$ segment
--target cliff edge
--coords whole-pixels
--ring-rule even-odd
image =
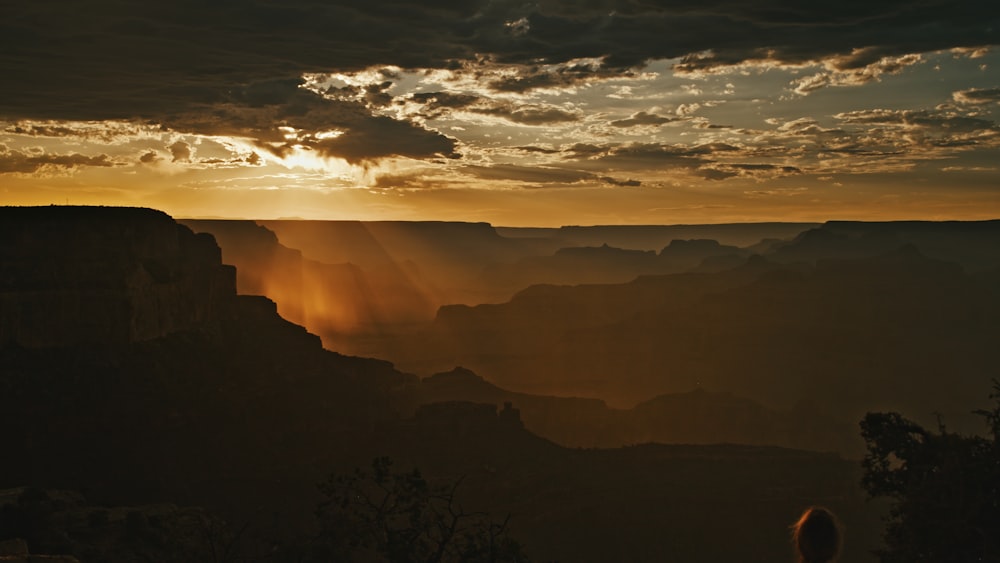
[[[139,208],[53,206],[45,207],[0,207],[0,347],[13,344],[28,348],[42,348],[87,345],[121,346],[163,337],[178,332],[209,327],[231,306],[235,296],[235,268],[221,264],[221,253],[212,235],[196,234],[161,211]]]

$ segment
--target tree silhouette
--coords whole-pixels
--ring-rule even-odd
[[[861,423],[862,434],[867,446],[862,484],[871,497],[888,497],[894,501],[889,512],[884,536],[886,547],[876,552],[882,562],[931,563],[1000,562],[1000,382],[994,381],[994,390],[989,396],[995,403],[991,410],[975,411],[986,419],[989,429],[988,436],[965,436],[950,432],[940,423],[937,432],[928,430],[896,413],[868,413]]]
[[[344,475],[333,475],[319,487],[326,499],[316,509],[321,529],[316,546],[316,556],[322,559],[350,561],[383,561],[397,563],[467,562],[474,563],[516,563],[528,561],[519,543],[507,536],[509,516],[500,522],[494,521],[488,513],[464,511],[457,494],[461,480],[442,486],[431,486],[416,469],[409,471],[393,471],[391,459],[384,457],[374,459],[370,472],[359,469]]]

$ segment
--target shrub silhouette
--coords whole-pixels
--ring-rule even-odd
[[[312,555],[322,560],[363,561],[382,561],[396,563],[468,562],[473,563],[518,563],[528,561],[520,544],[507,535],[509,516],[498,523],[487,512],[469,512],[464,509],[457,494],[461,480],[442,486],[431,486],[418,470],[394,472],[390,458],[381,457],[373,460],[370,472],[359,469],[350,474],[333,475],[319,487],[325,498],[316,509],[321,528]]]
[[[867,453],[863,461],[864,475],[861,483],[871,497],[887,497],[893,500],[884,534],[885,548],[876,552],[883,563],[905,562],[909,563],[932,562],[937,563],[1000,562],[1000,382],[995,381],[991,398],[995,403],[991,410],[975,411],[986,419],[989,429],[987,436],[965,436],[950,432],[940,423],[937,432],[928,430],[896,413],[868,413],[861,423],[862,435],[866,443]]]

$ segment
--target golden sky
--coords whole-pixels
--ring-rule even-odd
[[[992,4],[945,1],[819,4],[772,0],[768,2],[509,1],[337,2],[264,0],[152,3],[59,1],[16,3],[0,25],[0,205],[88,204],[153,206],[178,217],[457,220],[509,225],[696,223],[846,219],[979,219],[1000,217],[1000,53],[997,49],[1000,8]]]

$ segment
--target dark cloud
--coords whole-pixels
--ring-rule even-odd
[[[26,152],[10,149],[4,145],[0,145],[0,174],[7,173],[33,174],[42,171],[50,171],[63,172],[83,167],[109,167],[117,165],[110,156],[103,154],[95,156],[88,156],[76,153],[66,154],[51,154],[40,151],[30,151]]]
[[[654,169],[666,166],[675,166],[687,168],[694,168],[713,161],[714,156],[738,153],[744,149],[725,143],[709,143],[691,146],[660,143],[612,143],[603,145],[588,143],[577,143],[562,148],[554,152],[562,155],[564,161],[573,161],[575,166],[591,168]],[[521,150],[532,150],[549,154],[553,153],[550,149],[533,147],[521,147]]]
[[[731,125],[713,124],[706,122],[696,122],[694,125],[695,128],[702,129],[732,129],[735,128]]]
[[[640,161],[645,160],[657,161],[662,160],[689,159],[700,159],[720,153],[739,151],[737,147],[724,143],[713,143],[691,146],[663,144],[659,143],[635,143],[612,148],[604,158],[611,159]]]
[[[2,130],[6,133],[35,137],[70,138],[108,144],[118,141],[124,136],[136,135],[143,129],[149,129],[140,125],[117,122],[66,122],[44,121],[30,121],[24,120],[9,124]]]
[[[610,176],[594,174],[588,171],[557,167],[537,166],[523,166],[508,164],[500,164],[491,166],[480,166],[476,165],[463,167],[463,170],[479,178],[490,180],[510,180],[535,184],[541,186],[557,184],[573,184],[583,182],[597,182],[624,187],[634,187],[642,185],[640,181],[631,179],[620,180]]]
[[[193,110],[168,116],[164,124],[171,129],[199,134],[244,137],[254,140],[261,149],[281,157],[294,148],[317,151],[321,156],[342,158],[352,163],[371,162],[381,158],[400,156],[421,159],[457,156],[455,140],[414,123],[372,114],[362,102],[351,100],[332,100],[298,87],[298,82],[271,83],[265,89],[245,88],[235,92],[231,102],[217,104],[209,110]],[[337,131],[337,138],[326,138],[320,133]]]
[[[822,127],[817,120],[810,118],[799,118],[782,123],[778,128],[778,132],[785,135],[802,136],[826,136],[842,134],[844,130],[826,128]]]
[[[785,197],[801,195],[807,192],[808,188],[784,188],[780,189],[758,190],[745,191],[744,194],[750,197],[758,198],[761,197],[766,197],[783,196]]]
[[[402,147],[393,147],[395,137],[383,137],[377,146],[370,142],[388,127],[365,107],[392,99],[377,84],[359,100],[328,100],[300,88],[303,72],[362,68],[373,61],[363,54],[372,35],[351,26],[365,20],[378,28],[378,19],[350,7],[296,2],[281,6],[267,2],[175,2],[157,9],[136,3],[123,4],[100,0],[87,6],[55,0],[42,10],[24,4],[15,13],[6,12],[0,35],[2,52],[18,54],[0,59],[0,69],[6,83],[20,86],[0,90],[0,119],[117,120],[151,124],[182,133],[238,135],[248,137],[276,152],[284,150],[279,125],[315,132],[330,124],[376,150],[362,155],[355,147],[345,157],[356,160],[371,160],[390,155],[413,155],[419,158],[453,154],[453,143],[446,137],[413,124],[400,123]],[[28,133],[66,135],[72,131],[34,129]],[[426,150],[416,149],[414,139],[422,134],[427,142]]]
[[[875,109],[839,113],[834,116],[843,123],[859,125],[903,126],[919,128],[929,132],[966,133],[987,130],[996,130],[996,124],[992,121],[976,117],[958,114],[952,112],[931,110],[901,110]]]
[[[192,150],[189,144],[182,141],[177,141],[168,147],[172,156],[172,162],[191,162]]]
[[[511,180],[523,182],[547,184],[552,183],[566,184],[596,179],[594,173],[578,170],[540,166],[523,166],[508,164],[499,164],[491,166],[472,165],[463,167],[464,171],[482,179],[493,180]]]
[[[627,187],[636,187],[641,186],[641,181],[632,179],[620,180],[611,177],[605,176],[600,176],[598,179],[602,181],[613,185]]]
[[[799,168],[793,166],[779,165],[764,163],[716,163],[699,168],[698,173],[708,180],[722,180],[734,177],[743,177],[759,179],[765,179],[802,173]]]
[[[865,47],[852,51],[850,54],[832,58],[830,62],[831,66],[836,70],[841,71],[846,71],[863,69],[875,64],[879,64],[888,57],[891,58],[892,54],[891,50],[880,47]],[[888,71],[899,70],[898,63],[887,67]]]
[[[406,99],[422,105],[421,115],[428,118],[437,118],[447,114],[453,110],[466,108],[481,102],[481,98],[475,95],[467,94],[444,92],[422,92],[413,94]]]
[[[343,135],[330,139],[316,141],[310,145],[325,156],[336,156],[354,164],[367,163],[379,158],[395,156],[422,159],[438,157],[456,158],[460,156],[456,149],[456,143],[454,139],[427,130],[409,123],[386,117],[373,117],[365,121],[364,126],[351,129]]]
[[[590,170],[615,170],[627,173],[657,173],[666,170],[680,170],[710,179],[723,179],[743,174],[715,166],[719,158],[730,157],[744,154],[744,149],[724,143],[711,143],[691,146],[660,143],[629,143],[608,145],[578,144],[563,148],[562,153],[565,161],[572,162],[573,167]],[[627,180],[623,185],[637,185],[628,183],[636,180]]]
[[[528,65],[519,68],[517,75],[490,81],[488,87],[499,92],[522,93],[532,90],[541,89],[566,88],[571,87],[605,78],[625,78],[639,75],[635,70],[603,66],[600,61],[595,60],[582,63],[572,63],[546,66]]]
[[[380,190],[399,189],[418,190],[440,188],[444,186],[441,178],[429,177],[422,172],[420,173],[383,174],[378,175],[374,183],[368,188]]]
[[[837,113],[832,117],[840,123],[836,128],[825,128],[813,119],[804,118],[781,123],[776,129],[758,134],[753,145],[738,158],[752,157],[763,160],[793,160],[803,171],[821,173],[833,171],[853,174],[909,170],[922,161],[956,158],[959,152],[974,148],[995,148],[1000,146],[1000,130],[994,122],[980,116],[980,108],[970,108],[952,104],[943,104],[932,110],[869,109]],[[753,171],[755,177],[765,177],[765,171]],[[724,170],[737,173],[741,171],[730,168]],[[742,169],[743,176],[753,170]],[[777,120],[769,120],[770,124],[778,124]]]
[[[549,148],[545,147],[531,146],[519,146],[514,149],[527,153],[544,154],[556,154],[560,152],[558,149]]]
[[[956,102],[964,104],[981,104],[1000,103],[1000,88],[972,88],[972,89],[957,91],[953,93],[953,98]]]
[[[414,102],[424,105],[419,114],[426,118],[442,118],[456,110],[461,110],[476,114],[496,116],[521,125],[542,125],[577,121],[581,118],[577,113],[569,112],[554,106],[537,104],[520,104],[508,101],[490,99],[469,94],[443,92],[415,93],[404,100]],[[403,99],[397,103],[404,103]]]
[[[606,155],[612,150],[618,146],[617,144],[609,145],[601,145],[589,143],[575,143],[563,151],[566,158],[585,159],[589,159]]]
[[[844,57],[835,57],[824,62],[834,70],[822,72],[793,81],[792,85],[795,92],[804,95],[825,87],[834,86],[857,86],[880,80],[883,75],[891,75],[900,73],[903,69],[922,62],[922,57],[918,54],[910,54],[896,57],[892,56],[883,57],[868,63],[869,56],[860,57],[861,61],[867,61],[866,66],[856,67],[857,59],[855,54]],[[863,49],[858,51],[864,52],[869,50]]]
[[[629,118],[612,121],[609,124],[616,127],[652,126],[678,121],[681,118],[667,117],[649,113],[644,111],[640,111],[631,115]]]
[[[529,106],[513,104],[499,104],[489,107],[472,109],[477,113],[500,117],[519,124],[528,125],[540,125],[578,121],[580,119],[579,115],[553,107],[537,106]]]
[[[799,167],[769,163],[732,163],[725,160],[756,158],[755,150],[739,147],[725,143],[711,143],[690,146],[655,143],[611,144],[603,147],[592,145],[576,145],[565,148],[563,152],[567,159],[576,159],[574,166],[587,169],[606,169],[639,172],[657,172],[673,169],[711,180],[723,180],[736,177],[759,179],[764,179],[803,173]],[[635,180],[618,181],[612,179],[602,178],[612,184],[630,186],[640,184]]]
[[[410,123],[391,124],[371,111],[390,103],[391,72],[367,86],[353,86],[321,96],[299,88],[303,74],[351,72],[377,66],[442,69],[483,77],[494,90],[508,92],[580,85],[603,77],[632,75],[647,60],[686,57],[678,68],[695,71],[757,59],[787,63],[832,59],[836,71],[865,79],[865,70],[882,63],[881,72],[895,72],[903,55],[957,47],[976,47],[1000,43],[1000,4],[934,0],[877,2],[850,0],[835,5],[771,0],[765,2],[597,0],[584,3],[567,1],[451,0],[364,2],[305,0],[179,0],[168,3],[60,0],[8,3],[0,25],[0,72],[5,86],[0,91],[0,118],[13,122],[27,120],[112,120],[155,125],[183,133],[210,133],[247,136],[276,154],[289,149],[278,125],[300,129],[302,146],[356,162],[396,155],[430,159],[456,155],[454,140]],[[519,124],[541,124],[572,120],[572,113],[556,109],[500,109],[491,110]],[[309,134],[335,128],[343,134],[332,142],[309,139]],[[503,77],[486,71],[499,65],[510,65],[518,72]],[[823,76],[802,86],[803,91],[835,79]],[[437,99],[438,110],[456,101]]]

